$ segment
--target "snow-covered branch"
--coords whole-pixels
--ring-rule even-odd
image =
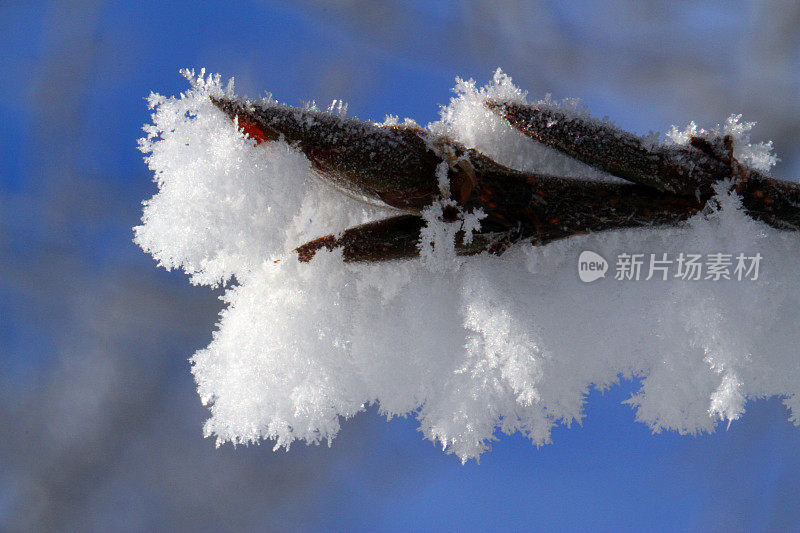
[[[594,203],[564,238],[543,246],[531,246],[531,235],[518,231],[497,256],[491,240],[509,213],[483,203],[458,202],[463,183],[491,164],[464,166],[464,153],[475,153],[518,174],[569,177],[565,191],[585,190],[587,202],[598,191],[615,191],[620,202],[630,201],[630,190],[603,165],[590,166],[526,136],[531,120],[508,120],[527,106],[527,96],[499,71],[485,88],[459,79],[452,102],[441,110],[441,120],[426,127],[390,128],[397,119],[386,119],[385,131],[411,131],[424,146],[441,159],[415,162],[429,174],[410,173],[400,181],[432,177],[402,206],[387,188],[386,155],[376,149],[373,162],[349,157],[354,172],[374,164],[373,178],[386,181],[348,190],[343,180],[319,180],[328,156],[284,135],[261,139],[238,111],[224,113],[219,102],[243,102],[218,77],[186,72],[193,88],[177,98],[150,96],[153,120],[140,144],[160,189],[145,205],[142,225],[135,228],[136,242],[166,268],[183,268],[197,284],[228,284],[219,327],[211,344],[191,358],[200,396],[213,413],[204,430],[222,442],[254,442],[267,437],[286,447],[296,439],[317,442],[335,437],[342,417],[351,417],[375,401],[386,416],[416,415],[425,435],[466,461],[486,451],[496,432],[522,432],[536,444],[548,443],[552,426],[581,420],[583,399],[590,387],[607,388],[622,378],[641,378],[642,387],[630,400],[638,419],[654,428],[690,433],[713,430],[718,420],[738,419],[748,398],[783,395],[794,422],[799,420],[800,365],[795,352],[799,344],[800,281],[793,261],[800,237],[753,219],[776,223],[756,210],[741,187],[710,187],[671,220],[655,220],[639,206],[624,215],[635,223],[601,226],[606,203]],[[397,214],[388,206],[360,201],[366,195],[406,211],[402,250],[421,251],[422,258],[373,263],[348,261],[348,228],[381,228],[380,221]],[[748,125],[735,118],[708,134],[691,125],[662,142],[650,141],[652,149],[679,151],[694,139],[726,138],[731,160],[762,176],[774,161],[769,144],[750,144]],[[618,270],[621,257],[640,257],[643,271],[581,282],[579,256],[588,250]],[[702,255],[708,268],[696,277],[680,275],[677,258]],[[579,116],[575,102],[547,103],[548,109]],[[736,271],[736,258],[761,258],[757,270]],[[333,122],[344,120],[339,113],[307,112],[304,116]],[[694,147],[722,160],[721,144]],[[297,246],[321,241],[315,248],[297,261]],[[249,105],[274,108],[277,103],[267,98]],[[486,102],[502,102],[503,113]]]

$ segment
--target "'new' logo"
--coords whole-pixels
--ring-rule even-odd
[[[603,257],[596,253],[588,250],[582,252],[579,257],[578,266],[578,273],[581,281],[587,283],[592,282],[600,278],[604,278],[608,268],[608,263]]]

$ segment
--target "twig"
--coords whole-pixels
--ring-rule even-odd
[[[240,129],[258,142],[284,139],[304,152],[317,172],[338,187],[406,212],[401,215],[351,228],[338,237],[329,234],[296,248],[300,261],[309,261],[319,249],[343,248],[344,261],[381,261],[418,256],[420,233],[425,225],[420,212],[442,196],[439,177],[443,167],[446,172],[446,190],[456,206],[444,210],[443,220],[456,221],[466,211],[482,210],[486,216],[481,222],[481,230],[466,244],[463,233],[456,235],[456,249],[459,254],[501,253],[514,242],[526,241],[539,245],[578,234],[632,227],[675,224],[697,213],[713,195],[715,183],[731,179],[750,216],[782,229],[800,230],[800,185],[776,180],[741,165],[733,156],[732,140],[693,137],[688,147],[648,147],[639,137],[587,116],[569,115],[550,106],[534,106],[490,101],[485,104],[526,135],[597,168],[634,183],[624,184],[589,181],[516,171],[499,164],[479,152],[415,126],[401,125],[377,125],[320,111],[212,97],[214,104],[237,122]]]

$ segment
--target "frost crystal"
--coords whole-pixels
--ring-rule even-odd
[[[698,127],[692,120],[682,132],[674,126],[667,133],[667,139],[675,144],[687,145],[693,136],[712,137],[731,135],[734,141],[734,156],[742,163],[757,170],[766,172],[778,162],[777,156],[772,152],[773,148],[772,141],[754,144],[750,144],[750,132],[757,123],[753,122],[740,123],[741,115],[731,115],[723,125],[718,125],[709,131]]]
[[[800,327],[800,272],[795,265],[800,239],[754,221],[742,212],[737,198],[720,190],[715,207],[677,227],[584,235],[541,247],[518,245],[503,254],[456,258],[453,243],[459,230],[468,238],[480,225],[481,213],[461,213],[455,222],[442,221],[443,200],[426,209],[421,260],[365,264],[343,263],[340,252],[319,251],[308,264],[298,263],[290,250],[308,240],[388,215],[383,209],[354,201],[313,178],[307,158],[282,141],[256,145],[210,102],[209,95],[233,95],[233,85],[201,73],[185,72],[193,87],[178,98],[150,95],[153,120],[140,144],[160,190],[144,204],[143,224],[135,229],[135,241],[165,268],[181,267],[197,284],[227,284],[224,309],[211,344],[191,357],[199,394],[212,413],[204,432],[219,442],[248,443],[270,438],[286,448],[295,440],[331,442],[341,423],[374,401],[386,416],[415,414],[425,435],[465,461],[487,451],[496,431],[524,433],[535,445],[549,442],[552,426],[582,420],[584,398],[590,387],[606,388],[622,378],[641,377],[642,388],[627,402],[636,409],[636,418],[657,431],[668,429],[687,434],[713,430],[719,420],[731,421],[742,415],[747,399],[783,395],[793,423],[800,421]],[[587,179],[613,179],[523,137],[481,104],[485,98],[525,101],[526,96],[500,70],[486,87],[459,80],[452,100],[429,130],[455,139],[515,168]],[[582,284],[577,274],[578,256],[590,249],[613,264],[617,254],[742,253],[763,255],[760,276],[753,281],[615,280],[612,276]],[[749,144],[749,125],[734,117],[719,130],[734,135],[737,158],[757,168],[768,168],[775,160],[768,144]],[[691,135],[705,134],[693,124],[684,132],[670,131],[671,142],[685,143]],[[343,114],[345,107],[337,102],[329,111]]]

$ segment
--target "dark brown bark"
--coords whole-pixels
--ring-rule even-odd
[[[431,136],[421,128],[410,126],[384,126],[314,110],[305,110],[276,104],[261,105],[223,98],[211,98],[215,105],[233,118],[237,117],[240,127],[259,142],[283,138],[303,151],[318,172],[336,185],[361,195],[380,200],[393,207],[418,213],[439,194],[436,172],[437,167],[444,159],[440,152],[454,151],[453,157],[462,156],[465,149],[459,145],[451,145]]]
[[[514,127],[540,142],[557,149],[574,158],[618,177],[659,190],[677,194],[694,195],[699,190],[701,195],[707,196],[713,194],[713,184],[731,176],[730,161],[724,162],[714,155],[689,147],[665,147],[649,148],[640,137],[618,128],[607,122],[579,114],[570,114],[548,105],[539,106],[489,101],[486,105],[499,114]]]
[[[501,253],[511,244],[521,241],[541,245],[560,239],[589,232],[636,227],[674,224],[686,219],[703,207],[696,199],[656,191],[639,185],[581,181],[544,175],[512,173],[482,175],[479,184],[487,199],[471,198],[466,207],[484,207],[496,200],[501,202],[493,212],[495,219],[490,225],[483,221],[482,228],[469,245],[463,242],[463,234],[456,237],[456,251],[461,255],[472,255],[486,251]],[[403,215],[347,229],[340,238],[330,235],[307,243],[296,250],[301,261],[309,261],[319,249],[343,248],[344,261],[378,261],[416,257],[419,253],[420,232],[426,223],[416,215]]]
[[[800,230],[800,184],[771,178],[760,173],[752,172],[747,178],[737,189],[742,198],[742,203],[749,215],[778,229],[796,231]]]
[[[417,246],[420,232],[425,223],[422,218],[414,215],[401,215],[347,229],[341,236],[328,235],[309,242],[297,248],[298,257],[301,262],[307,262],[311,260],[317,251],[324,248],[330,250],[342,248],[344,261],[379,261],[412,257],[418,253]]]
[[[730,179],[750,215],[777,228],[800,230],[800,185],[779,181],[740,165],[734,157],[731,138],[694,138],[688,147],[650,147],[639,137],[587,116],[568,114],[553,107],[488,101],[488,106],[525,134],[597,168],[634,183],[628,184],[589,181],[520,172],[503,166],[476,151],[412,126],[383,126],[313,110],[305,110],[274,104],[263,105],[231,99],[211,98],[216,106],[238,122],[240,128],[259,143],[283,138],[303,151],[319,174],[339,186],[409,213],[347,229],[339,236],[327,235],[296,248],[300,262],[309,261],[319,249],[342,248],[344,261],[384,261],[418,256],[420,235],[425,223],[418,213],[441,197],[438,171],[445,162],[447,186],[458,207],[447,209],[445,219],[454,223],[463,211],[484,211],[481,229],[467,245],[460,232],[455,240],[458,254],[469,255],[484,252],[501,253],[510,245],[523,240],[538,245],[579,234],[625,228],[675,224],[697,213],[714,194],[714,184]]]
[[[779,229],[800,230],[800,184],[775,179],[741,165],[733,156],[732,138],[728,137],[712,138],[692,137],[689,147],[649,147],[638,137],[605,122],[578,114],[570,115],[551,106],[528,105],[489,101],[486,105],[502,116],[513,126],[534,139],[615,176],[659,190],[696,198],[705,203],[714,195],[714,184],[724,180],[732,180],[734,190],[741,195],[744,208],[754,218]]]

